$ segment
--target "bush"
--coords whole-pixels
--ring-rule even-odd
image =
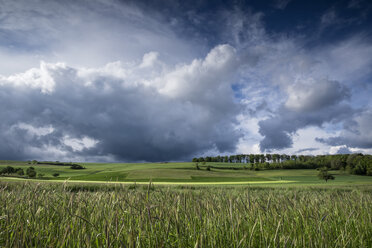
[[[17,174],[21,176],[24,175],[24,170],[21,168],[17,168],[16,171]]]
[[[37,174],[34,168],[35,167],[29,167],[28,169],[27,167],[26,173],[28,177],[32,178],[36,177]]]
[[[78,164],[72,164],[70,168],[73,169],[84,169],[86,168]]]
[[[52,175],[53,177],[57,177],[61,174],[57,173],[53,173]]]
[[[329,180],[333,180],[336,178],[331,174],[329,173],[327,168],[325,167],[321,169],[320,168],[318,175],[319,178],[325,180],[327,182]]]
[[[36,171],[32,170],[33,171],[29,171],[27,175],[31,178],[37,177],[35,176],[37,175]]]
[[[4,168],[0,171],[0,174],[13,174],[17,171],[13,168],[14,167],[8,166]]]

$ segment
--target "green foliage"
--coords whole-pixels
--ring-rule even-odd
[[[15,168],[11,166],[8,166],[0,170],[0,175],[9,174],[7,175],[16,174],[20,176],[24,175],[24,172],[22,168]]]
[[[16,172],[16,171],[13,167],[9,166],[8,166],[4,168],[0,171],[0,174],[12,174]]]
[[[193,158],[193,162],[201,162],[205,161],[209,162],[255,164],[254,168],[258,168],[258,170],[267,169],[315,169],[325,167],[330,168],[333,170],[341,170],[346,171],[352,174],[361,175],[372,175],[372,155],[354,154],[321,155],[314,156],[306,155],[300,155],[272,154],[251,154],[247,155],[242,154],[238,155],[232,155],[228,157],[223,157],[219,156],[215,157],[197,158]]]
[[[329,173],[327,168],[325,167],[323,169],[322,167],[319,171],[318,176],[320,179],[327,181],[326,182],[329,180],[333,180],[336,178],[331,174]]]
[[[18,168],[17,167],[16,172],[19,176],[23,176],[24,174],[24,170],[22,168]]]
[[[278,169],[268,169],[268,166],[272,167],[273,162],[260,163],[252,165],[251,163],[221,163],[209,162],[204,166],[198,163],[200,170],[196,170],[195,163],[188,163],[90,163],[81,164],[87,169],[81,170],[72,170],[69,166],[47,165],[39,165],[33,166],[39,175],[39,173],[46,175],[42,180],[57,181],[63,181],[67,179],[73,181],[130,182],[148,182],[151,178],[156,182],[161,182],[180,183],[184,182],[193,183],[202,183],[206,181],[198,179],[207,177],[211,179],[207,182],[220,182],[224,181],[228,184],[255,181],[254,178],[264,178],[260,181],[277,181],[279,185],[283,183],[279,180],[282,176],[284,181],[293,181],[287,184],[295,185],[324,184],[325,181],[318,180],[317,175],[318,171],[313,169],[289,170],[278,167]],[[372,183],[372,177],[348,175],[346,172],[336,171],[331,171],[337,178],[337,184],[363,184]],[[22,168],[26,176],[21,176],[17,174],[3,174],[2,180],[12,180],[11,177],[22,177],[27,178],[26,171],[29,166],[27,162],[15,161],[0,161],[0,171],[10,165],[15,168]],[[286,162],[277,164],[282,166],[294,163],[296,161],[288,161]],[[53,178],[53,173],[61,174],[57,177]],[[207,166],[210,166],[211,171],[206,170]],[[243,167],[246,166],[247,170]]]
[[[69,167],[72,169],[73,169],[77,170],[84,169],[86,168],[78,164],[73,164]]]
[[[27,168],[26,172],[27,176],[31,178],[35,178],[37,174],[34,167],[31,167]]]
[[[52,175],[53,177],[57,177],[61,174],[57,173],[53,173]]]

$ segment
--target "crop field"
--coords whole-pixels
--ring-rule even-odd
[[[0,186],[0,247],[7,247],[372,247],[372,187],[367,185],[363,186],[331,186],[327,188],[312,187],[302,188],[267,188],[247,186],[223,186],[214,187],[139,185],[107,184],[79,184],[23,182],[2,182]]]
[[[0,169],[9,166],[26,169],[32,165],[41,176],[33,178],[9,176],[0,177],[0,247],[372,247],[372,177],[346,174],[339,171],[331,171],[336,180],[326,182],[318,178],[316,169],[258,170],[249,170],[240,164],[230,165],[214,163],[208,163],[197,169],[193,163],[110,164],[82,163],[85,169],[74,170],[67,166],[62,166],[39,164],[31,165],[26,162],[8,161],[0,161]],[[57,178],[51,175],[58,173]]]
[[[31,166],[35,167],[36,173],[44,175],[31,180],[39,181],[62,182],[66,181],[73,182],[89,182],[93,183],[102,182],[117,183],[115,182],[146,184],[151,181],[155,184],[204,184],[208,185],[213,184],[249,184],[290,185],[346,185],[350,184],[361,185],[372,185],[372,177],[352,175],[344,173],[338,170],[331,173],[335,175],[336,180],[326,182],[317,178],[317,171],[314,169],[302,169],[264,170],[256,171],[247,169],[243,164],[238,164],[228,165],[221,163],[208,163],[197,170],[194,163],[81,163],[87,169],[79,170],[73,170],[66,166],[49,165],[39,164],[34,165],[19,161],[0,161],[0,169],[10,166],[26,169]],[[0,180],[21,180],[10,177],[4,177]],[[53,177],[53,173],[58,173],[59,177]],[[211,166],[211,170],[206,170],[207,166]]]

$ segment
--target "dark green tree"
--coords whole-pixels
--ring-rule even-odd
[[[27,167],[26,173],[28,177],[32,178],[36,177],[37,174],[34,167],[29,167],[28,169]]]
[[[318,175],[319,178],[325,180],[327,182],[329,180],[333,180],[336,178],[333,175],[328,172],[328,168],[324,167],[320,169]]]

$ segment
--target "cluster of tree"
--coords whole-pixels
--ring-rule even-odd
[[[73,162],[64,162],[54,161],[56,162],[48,161],[43,161],[31,160],[33,161],[28,161],[28,164],[32,164],[45,165],[49,165],[66,166],[80,166],[80,165],[72,163]]]
[[[21,168],[16,168],[9,166],[6,167],[1,170],[0,169],[0,173],[1,175],[10,174],[8,175],[12,174],[16,174],[21,176],[24,175],[24,170]]]
[[[359,153],[357,154],[349,154],[327,155],[319,155],[315,156],[309,155],[299,155],[273,154],[245,154],[226,156],[207,157],[193,158],[192,162],[207,162],[230,163],[240,163],[245,164],[252,169],[312,169],[323,168],[323,167],[334,170],[343,170],[352,174],[372,176],[372,155],[364,155]]]
[[[78,164],[73,164],[69,167],[72,169],[84,169],[86,168]]]
[[[25,174],[29,177],[32,178],[36,177],[37,174],[34,167],[31,167],[27,168],[26,172],[26,174],[22,168],[15,168],[11,166],[7,166],[0,171],[0,175],[13,175],[24,176]]]
[[[31,160],[33,161],[28,161],[28,164],[46,165],[50,165],[63,166],[70,166],[71,169],[86,169],[82,165],[76,164],[70,162],[68,163],[56,161],[55,162],[47,161],[43,161]]]
[[[43,177],[46,176],[42,173],[37,173],[34,167],[28,167],[26,170],[26,174],[22,168],[15,168],[11,166],[8,166],[0,170],[0,175],[5,175],[22,176],[20,177],[28,176],[29,178],[33,178],[37,176],[39,177]],[[53,177],[57,177],[61,174],[57,173],[53,173],[52,175]]]

